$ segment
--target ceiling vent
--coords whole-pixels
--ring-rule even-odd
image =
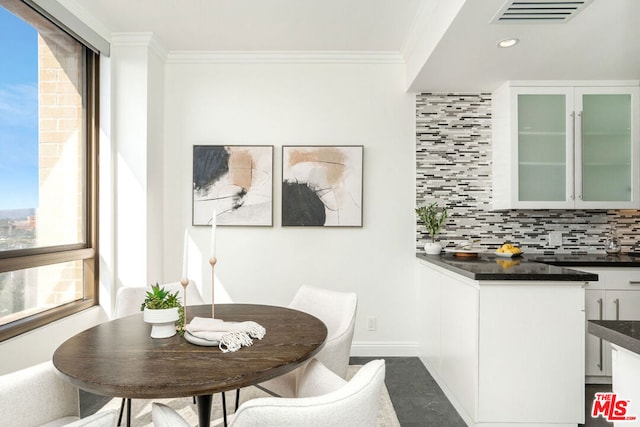
[[[539,0],[534,1],[508,0],[499,11],[496,16],[492,19],[491,23],[506,23],[510,24],[523,23],[539,23],[543,24],[556,23],[566,23],[583,10],[593,0],[573,1]]]

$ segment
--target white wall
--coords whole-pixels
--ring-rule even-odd
[[[448,0],[446,1],[436,1],[424,2],[421,7],[405,47],[404,53],[406,64],[406,82],[405,87],[410,91],[415,91],[418,78],[434,50],[463,6],[466,0]]]
[[[286,305],[302,283],[333,289],[358,292],[359,299],[358,316],[354,341],[354,354],[387,355],[416,355],[416,286],[414,278],[414,255],[415,123],[415,97],[403,91],[405,74],[403,64],[310,63],[216,63],[206,60],[174,61],[170,59],[166,71],[165,106],[165,235],[164,278],[168,281],[177,280],[180,276],[183,232],[188,227],[191,243],[189,274],[202,288],[205,299],[210,298],[210,269],[203,254],[209,250],[210,227],[191,227],[192,145],[197,144],[253,144],[274,146],[274,227],[217,227],[217,274],[234,301]],[[364,215],[362,228],[296,228],[280,226],[281,145],[332,145],[364,145]],[[377,317],[377,331],[367,331],[368,316]]]
[[[164,117],[164,58],[159,55],[156,49],[151,48],[149,52],[148,73],[147,111],[148,111],[146,124],[147,134],[147,175],[146,179],[147,193],[147,251],[148,255],[147,268],[148,281],[137,286],[155,283],[154,277],[160,279],[163,271],[162,263],[155,260],[162,261],[164,242],[163,234],[164,216],[163,210],[164,202],[163,182],[164,166],[164,127],[162,126]]]
[[[152,269],[149,265],[148,222],[148,183],[149,170],[148,161],[149,151],[147,142],[149,50],[149,38],[141,34],[138,38],[123,34],[112,39],[111,74],[112,139],[115,149],[113,162],[115,167],[114,192],[115,278],[118,286],[144,286],[148,279],[148,272]]]
[[[200,287],[206,298],[210,298],[210,269],[204,256],[209,247],[210,227],[191,227],[192,145],[197,144],[256,144],[275,145],[274,227],[218,227],[217,274],[235,301],[286,305],[302,283],[359,293],[359,304],[353,355],[416,355],[416,326],[417,318],[414,241],[415,235],[414,201],[415,187],[415,97],[403,91],[404,71],[402,64],[286,64],[282,63],[260,64],[169,63],[163,71],[147,40],[121,39],[110,60],[103,60],[101,130],[101,258],[100,307],[93,308],[0,344],[0,375],[50,359],[57,346],[76,333],[108,319],[116,287],[178,281],[181,272],[183,233],[188,228],[191,241],[189,276]],[[280,226],[281,145],[364,145],[364,226],[360,228],[284,228]],[[377,317],[377,331],[367,331],[367,317]],[[164,103],[164,120],[157,111]]]
[[[115,287],[128,286],[146,286],[157,281],[162,283],[164,237],[163,233],[164,219],[164,194],[163,189],[164,159],[164,54],[155,42],[150,33],[120,33],[112,35],[111,78],[112,150],[109,154],[113,165],[113,217],[112,222],[113,228],[115,261],[113,271]],[[101,244],[101,250],[108,249]]]

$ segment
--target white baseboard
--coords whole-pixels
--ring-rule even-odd
[[[379,356],[388,357],[418,357],[418,342],[381,342],[377,341],[373,342],[367,342],[361,341],[359,342],[353,342],[351,349],[351,356],[360,357],[375,357]]]

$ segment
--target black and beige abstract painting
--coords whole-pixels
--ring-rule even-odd
[[[272,226],[273,172],[273,146],[195,145],[193,149],[193,225],[208,225],[212,223],[212,216],[215,208],[217,225],[258,226]]]
[[[362,226],[362,210],[363,146],[283,146],[282,171],[282,226]]]

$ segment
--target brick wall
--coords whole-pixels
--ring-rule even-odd
[[[81,44],[56,29],[49,31],[41,29],[38,39],[39,79],[39,206],[37,212],[37,246],[78,243],[82,241],[84,202],[82,195],[83,183],[83,126],[82,83],[83,69]],[[38,299],[40,304],[55,304],[82,298],[82,262],[73,262],[38,268]]]

